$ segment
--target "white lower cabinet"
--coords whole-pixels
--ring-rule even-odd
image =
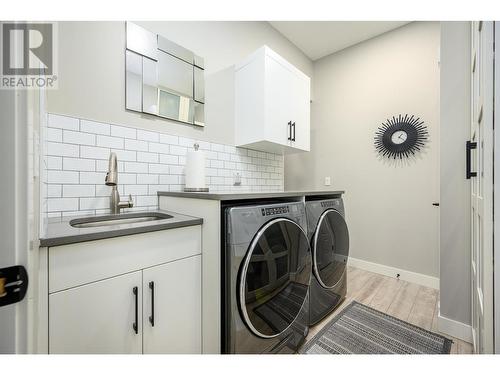
[[[201,256],[196,256],[153,267],[143,271],[143,334],[144,338],[143,343],[144,353],[182,353],[202,354],[201,321]]]
[[[201,239],[201,226],[183,228],[48,248],[48,309],[45,320],[39,324],[48,324],[48,353],[98,354],[102,353],[125,354],[174,353],[197,354],[202,352]]]
[[[117,354],[121,353],[142,354],[142,320],[138,319],[137,335],[132,325],[136,322],[135,313],[136,299],[137,297],[138,314],[142,312],[142,271],[139,271],[55,293],[49,296],[49,353],[56,353],[90,354],[101,353]],[[137,287],[137,296],[132,291]]]

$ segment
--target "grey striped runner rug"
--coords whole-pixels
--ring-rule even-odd
[[[411,324],[354,301],[353,301],[304,346],[300,351],[303,354],[449,354],[451,347],[452,341],[441,335],[434,333]]]

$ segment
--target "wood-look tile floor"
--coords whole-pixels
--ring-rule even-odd
[[[436,333],[443,334],[437,331],[438,297],[438,290],[426,287],[352,267],[347,268],[347,294],[343,303],[333,312],[320,322],[311,328],[305,342],[307,342],[352,301],[354,300],[395,317]],[[453,340],[451,354],[471,354],[473,349],[471,344],[456,338],[444,335]]]

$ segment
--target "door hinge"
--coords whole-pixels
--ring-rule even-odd
[[[24,266],[11,266],[13,267],[1,268],[0,271],[0,307],[19,302],[25,297],[28,286],[28,275]]]

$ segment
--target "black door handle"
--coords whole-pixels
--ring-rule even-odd
[[[149,283],[149,287],[151,291],[151,316],[149,317],[149,321],[152,327],[154,327],[155,322],[154,313],[154,294],[155,296],[154,289],[154,282],[152,281],[150,282]]]
[[[28,275],[24,266],[20,265],[21,266],[13,266],[5,268],[0,268],[0,307],[16,303],[24,299],[28,286]]]
[[[288,123],[288,138],[286,139],[291,140],[292,140],[292,123],[290,120]]]
[[[135,334],[138,334],[138,287],[134,287],[133,289],[133,293],[135,297],[135,321],[133,324],[133,328],[135,332]]]
[[[293,131],[293,136],[292,141],[294,141],[295,143],[296,139],[296,123],[294,122],[292,123]]]
[[[477,176],[477,172],[472,172],[471,169],[471,150],[477,148],[477,142],[466,141],[466,179],[470,179],[471,177],[475,177]]]
[[[440,205],[440,204],[436,202],[431,204],[434,206],[435,206],[439,207]]]

